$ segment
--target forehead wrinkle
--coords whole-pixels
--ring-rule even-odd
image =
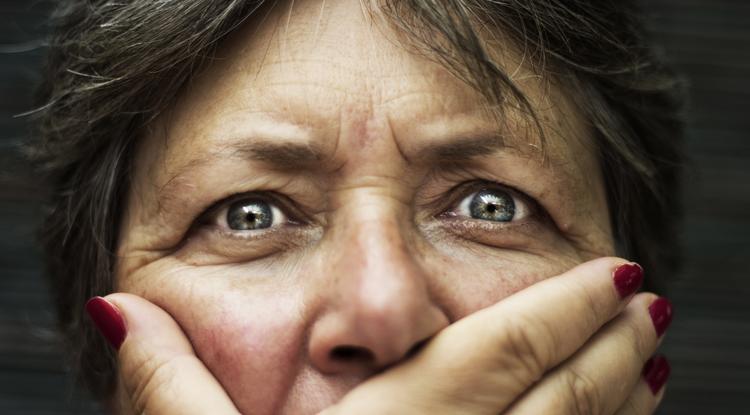
[[[316,82],[315,77],[301,81],[297,81],[298,78],[292,78],[295,80],[284,82],[276,81],[272,83],[267,83],[263,82],[263,88],[258,88],[258,90],[263,89],[267,86],[275,84],[279,84],[289,86],[299,83],[314,86],[314,88],[324,88],[328,90],[336,90],[338,87],[338,92],[341,92],[350,96],[355,96],[354,92],[360,90],[341,87],[342,83],[325,83],[319,80]],[[384,73],[379,70],[377,80],[374,80],[369,77],[365,78],[370,83],[379,81],[382,85],[388,77],[402,77],[403,73],[411,74],[412,70],[418,74],[421,73],[429,73],[430,81],[434,77],[442,77],[447,75],[442,67],[438,67],[436,72],[418,70],[410,64],[411,65],[407,65],[396,67],[396,73]],[[341,64],[341,60],[334,59],[332,60],[327,60],[320,58],[316,54],[310,55],[295,55],[292,57],[285,56],[282,54],[278,63],[285,62],[288,64],[294,62],[298,62],[302,64],[306,62],[312,63],[332,65],[340,65],[341,69],[337,69],[344,73],[348,73],[346,70],[348,65]],[[308,111],[283,111],[286,112],[296,112],[298,118],[301,114],[308,118],[313,116],[318,112],[315,106],[314,97],[312,94],[304,94],[302,101],[311,101],[306,103],[298,101],[296,103],[291,100],[294,97],[281,95],[286,99],[281,99],[278,101],[287,101],[287,104],[293,104],[295,108],[299,108],[299,105],[304,105]],[[256,80],[259,78],[264,78],[264,76],[257,77],[262,70],[265,69],[270,77],[269,80],[280,79],[273,75],[276,71],[273,70],[275,64],[272,59],[266,60],[266,56],[269,49],[269,43],[265,43],[263,50],[263,55],[262,64],[258,67],[258,71],[256,74]],[[464,95],[455,87],[459,86],[466,90],[465,85],[458,85],[452,77],[448,75],[448,79],[453,80],[448,84],[442,83],[441,88],[444,92],[447,86],[450,90],[441,98],[446,99],[462,101],[464,97],[457,98],[456,94]],[[371,88],[366,88],[365,92],[371,100],[375,98],[375,95],[371,92],[386,92],[384,87],[378,88]],[[375,34],[371,31],[367,34],[370,38],[370,40],[367,44],[369,48],[379,51],[381,49],[372,44],[372,37]],[[297,43],[304,43],[305,36],[310,36],[300,32],[294,34],[300,36],[300,41],[297,41],[297,38],[292,39]],[[334,142],[336,149],[339,145],[339,141],[344,139],[342,138],[340,133],[335,135],[337,138]],[[387,103],[390,97],[385,94],[380,96],[380,103],[385,102]],[[369,67],[369,65],[359,65],[355,68],[359,72],[363,72],[363,68]],[[447,113],[449,109],[447,104],[444,109],[440,109],[440,113]],[[169,179],[179,183],[178,176],[173,176]],[[377,59],[370,53],[365,56],[370,59]],[[450,150],[443,150],[443,156],[450,152]],[[320,27],[320,19],[316,23],[316,27]],[[289,37],[291,33],[285,33],[284,37]],[[338,123],[338,128],[340,132],[342,124]],[[308,120],[314,123],[320,120]],[[403,154],[403,149],[399,145],[399,149]],[[506,143],[506,147],[510,148],[508,141]],[[289,10],[289,16],[291,16],[291,10]],[[342,85],[348,85],[351,83],[345,83]],[[394,101],[398,101],[398,95]],[[456,151],[460,148],[457,148],[452,150]],[[316,71],[311,71],[307,73],[312,73]],[[422,68],[423,64],[418,66]],[[321,17],[319,13],[317,17]],[[322,13],[322,7],[320,12]],[[339,117],[341,114],[339,111]],[[465,147],[463,150],[467,150]]]

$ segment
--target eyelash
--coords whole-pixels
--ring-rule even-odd
[[[429,208],[438,212],[434,217],[439,218],[452,218],[451,212],[445,210],[451,207],[458,207],[458,203],[474,193],[484,190],[496,190],[509,193],[515,199],[519,199],[528,207],[529,213],[528,217],[532,218],[542,211],[541,206],[532,198],[523,192],[511,186],[506,185],[489,180],[481,179],[478,179],[460,183],[447,191],[450,196],[447,202],[443,203],[440,199],[440,195],[437,195],[434,200],[427,203]],[[486,222],[478,219],[470,219],[468,220]],[[492,225],[497,226],[497,223],[487,222]],[[508,227],[508,222],[502,225]]]
[[[213,204],[200,215],[196,224],[200,226],[217,226],[225,236],[246,238],[251,236],[258,237],[278,232],[281,228],[289,226],[297,227],[312,222],[311,218],[306,218],[296,205],[294,201],[283,195],[272,191],[258,191],[232,195]],[[438,219],[448,220],[452,222],[475,223],[472,227],[493,228],[515,226],[519,225],[516,221],[508,222],[493,222],[479,219],[459,217],[455,215],[458,203],[474,193],[484,190],[496,190],[509,193],[513,198],[521,201],[528,209],[527,217],[517,222],[527,222],[544,212],[538,202],[523,192],[510,186],[483,179],[475,179],[457,184],[446,191],[440,193],[423,205],[428,211],[437,212],[429,216]],[[239,231],[220,226],[215,222],[223,220],[218,215],[226,210],[235,202],[252,198],[262,200],[278,208],[286,218],[285,225],[250,231]],[[447,201],[443,196],[449,194]]]
[[[274,206],[281,211],[287,220],[287,224],[294,226],[305,224],[311,220],[306,218],[301,214],[300,209],[296,207],[294,202],[285,196],[273,191],[256,191],[252,192],[235,194],[214,203],[200,215],[197,224],[204,226],[216,226],[216,217],[230,207],[234,203],[246,199],[256,199],[261,200]],[[253,234],[268,233],[277,230],[278,227],[272,227],[251,232],[240,232],[230,229],[221,229],[228,234]]]

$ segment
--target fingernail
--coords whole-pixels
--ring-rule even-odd
[[[621,298],[625,298],[636,292],[640,287],[643,281],[643,270],[641,266],[636,263],[627,263],[617,267],[613,273],[614,284]]]
[[[661,355],[655,355],[646,362],[642,372],[644,379],[647,383],[652,391],[653,395],[657,395],[669,377],[671,370],[670,366],[665,356]]]
[[[87,312],[100,332],[113,347],[118,350],[125,338],[126,333],[126,329],[123,318],[117,308],[102,297],[97,296],[92,298],[87,302],[85,307]]]
[[[657,336],[661,337],[669,326],[672,320],[672,304],[666,297],[660,297],[653,301],[648,308]]]

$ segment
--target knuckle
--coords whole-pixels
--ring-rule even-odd
[[[554,337],[554,331],[547,327],[546,323],[529,317],[516,317],[507,320],[502,329],[499,341],[503,352],[504,365],[517,380],[525,384],[537,381],[546,370],[552,358],[552,345],[556,344]],[[512,361],[506,361],[510,357]]]
[[[629,321],[624,326],[624,331],[622,334],[625,343],[638,362],[645,362],[651,355],[653,351],[647,336],[645,336],[639,324],[635,321]]]
[[[570,398],[569,402],[568,411],[569,415],[581,415],[602,414],[602,402],[598,387],[592,379],[584,374],[574,370],[567,370],[562,378],[563,382],[564,393],[568,394]]]
[[[154,356],[150,356],[144,358],[125,375],[126,380],[125,384],[126,390],[133,406],[137,413],[145,413],[153,400],[158,399],[158,395],[166,395],[170,394],[170,385],[177,376],[177,364],[175,359],[160,359]]]
[[[636,403],[633,399],[629,399],[623,406],[620,410],[619,413],[631,414],[636,415],[640,414],[644,414],[644,415],[649,413],[643,404]]]
[[[584,287],[583,294],[580,298],[580,304],[582,308],[582,312],[578,314],[579,318],[585,319],[586,326],[596,330],[602,323],[600,320],[602,313],[607,307],[603,303],[602,299],[590,290]]]
[[[597,291],[596,285],[592,285],[585,281],[579,280],[567,281],[562,287],[568,297],[570,303],[575,305],[569,309],[569,312],[574,314],[576,320],[580,322],[580,328],[586,332],[590,333],[600,328],[603,323],[611,318],[610,314],[612,306],[608,298]]]

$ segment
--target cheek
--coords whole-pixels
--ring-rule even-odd
[[[454,321],[494,304],[507,297],[523,289],[543,280],[565,272],[583,261],[575,252],[566,253],[534,254],[526,252],[503,251],[500,255],[489,255],[474,251],[454,252],[453,256],[442,255],[431,260],[429,266],[437,277],[433,282],[433,291],[438,295],[436,300],[445,305],[444,309],[449,312],[449,318]]]
[[[123,288],[145,298],[166,310],[181,326],[193,345],[196,353],[222,385],[240,410],[261,413],[273,413],[281,404],[299,369],[303,348],[304,323],[301,318],[300,299],[294,293],[275,290],[237,279],[214,276],[215,269],[209,273],[200,268],[188,269],[183,268],[177,278],[173,273],[163,272],[156,274],[169,277],[138,278],[145,283]]]

